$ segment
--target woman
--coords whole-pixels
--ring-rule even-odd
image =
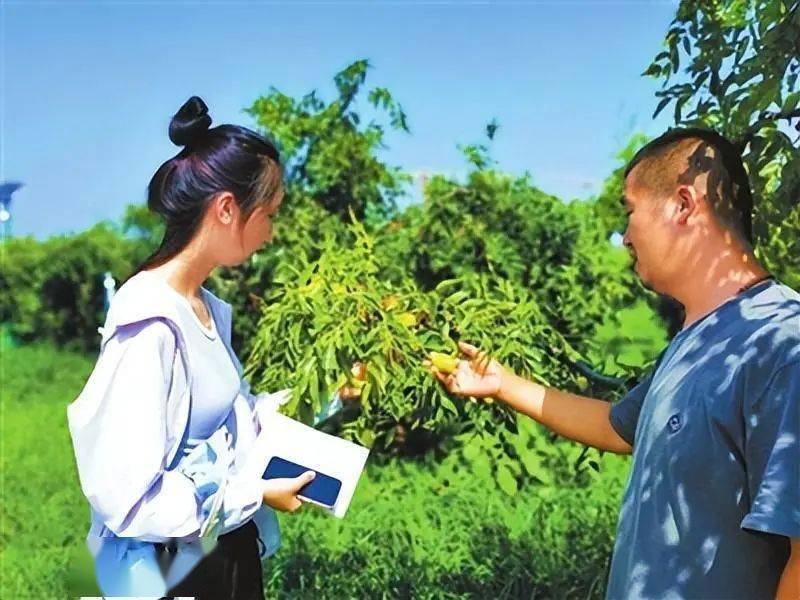
[[[261,135],[240,126],[222,125],[210,129],[211,119],[201,98],[191,97],[170,121],[169,138],[183,149],[159,168],[148,186],[148,207],[165,218],[167,228],[161,245],[114,295],[102,333],[101,349],[96,366],[80,396],[67,409],[81,485],[91,507],[90,549],[94,556],[98,582],[104,594],[115,596],[160,596],[166,593],[211,598],[263,598],[261,560],[275,552],[280,541],[274,510],[294,512],[301,504],[296,493],[315,476],[309,472],[295,479],[251,480],[240,474],[248,458],[247,450],[260,430],[258,414],[263,406],[281,400],[278,394],[253,396],[230,344],[231,306],[200,286],[216,267],[240,265],[272,238],[272,220],[283,199],[282,172],[277,149]]]

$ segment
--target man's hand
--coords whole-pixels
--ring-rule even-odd
[[[315,475],[314,471],[308,471],[295,478],[282,478],[267,480],[263,482],[263,502],[274,509],[285,512],[294,512],[302,506],[302,501],[296,496],[303,487],[314,479]]]
[[[476,347],[463,342],[459,342],[459,348],[467,360],[459,360],[456,369],[451,373],[447,374],[439,372],[428,360],[423,363],[439,379],[450,393],[462,396],[484,397],[497,397],[500,392],[502,381],[507,372],[496,360],[490,358]]]
[[[516,411],[526,415],[566,438],[595,447],[602,450],[625,454],[631,453],[632,448],[612,427],[609,419],[611,404],[603,400],[595,399],[560,391],[520,377],[500,365],[497,361],[491,360],[476,347],[463,343],[459,343],[460,350],[468,360],[460,360],[452,373],[446,374],[438,371],[428,360],[424,363],[442,383],[449,392],[457,395],[497,399]]]

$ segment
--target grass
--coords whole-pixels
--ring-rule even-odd
[[[0,456],[3,478],[0,545],[0,565],[2,572],[2,598],[46,597],[64,597],[68,559],[85,537],[88,509],[79,488],[66,421],[66,406],[79,392],[92,367],[92,359],[80,355],[56,352],[45,345],[12,349],[3,350],[2,395],[2,445]]]

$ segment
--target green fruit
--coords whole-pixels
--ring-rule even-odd
[[[443,353],[433,352],[429,356],[430,361],[437,370],[444,373],[452,373],[457,368],[458,362],[457,358]]]
[[[415,326],[417,322],[416,316],[413,313],[407,312],[401,314],[397,317],[399,322],[405,327],[410,328]]]

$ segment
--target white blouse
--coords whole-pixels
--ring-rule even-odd
[[[157,275],[143,270],[133,278],[144,278],[147,284],[163,291],[168,299],[174,303],[181,321],[179,325],[185,337],[189,360],[193,370],[191,390],[192,398],[192,409],[189,416],[187,443],[181,451],[185,452],[209,437],[220,427],[230,411],[241,384],[240,377],[230,357],[229,352],[222,340],[210,307],[212,301],[210,292],[204,288],[200,288],[201,295],[211,320],[210,327],[206,327],[198,317],[188,300]]]
[[[239,361],[230,346],[231,307],[208,292],[206,298],[227,354],[214,370],[231,368],[238,375],[233,397],[214,409],[227,416],[209,436],[183,454],[191,414],[194,409],[193,384],[202,361],[189,348],[190,331],[177,302],[146,277],[133,277],[121,287],[113,299],[102,333],[101,350],[92,373],[77,399],[68,406],[67,414],[81,486],[91,508],[91,525],[88,541],[95,559],[98,582],[106,595],[159,595],[163,586],[180,579],[204,554],[205,543],[255,517],[263,559],[278,548],[279,537],[275,513],[262,503],[262,479],[246,479],[238,474],[260,429],[256,407],[259,402],[273,402],[270,395],[252,396]],[[159,573],[153,542],[180,541],[183,560],[175,560],[180,570],[165,582]]]

